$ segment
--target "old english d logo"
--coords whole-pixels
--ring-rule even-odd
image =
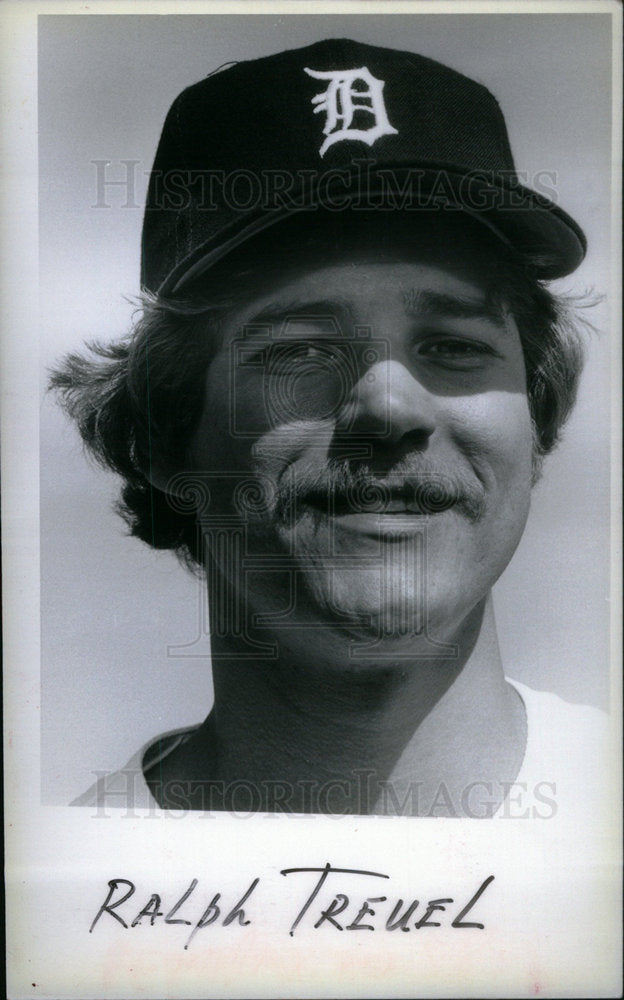
[[[371,146],[380,136],[399,133],[389,122],[383,99],[384,81],[375,78],[366,67],[348,70],[326,71],[316,71],[306,67],[303,71],[313,78],[328,81],[327,89],[313,98],[311,103],[316,106],[313,113],[326,112],[326,121],[323,133],[326,137],[319,150],[321,158],[332,144],[342,140],[360,140]],[[355,112],[365,112],[371,116],[371,126],[365,129],[352,127]],[[356,89],[356,84],[364,84],[364,89]]]

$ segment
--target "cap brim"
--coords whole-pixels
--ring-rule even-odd
[[[480,220],[499,238],[530,263],[536,277],[547,280],[563,277],[576,269],[584,258],[586,251],[585,235],[573,219],[551,200],[507,178],[492,180],[480,173],[467,174],[445,166],[421,168],[416,164],[409,166],[378,165],[367,176],[367,187],[348,190],[344,174],[333,183],[325,183],[322,192],[313,185],[289,192],[290,204],[244,212],[232,210],[230,220],[214,232],[214,216],[197,206],[194,215],[193,239],[197,246],[165,277],[158,290],[161,296],[176,296],[212,266],[246,241],[293,215],[325,206],[336,212],[357,209],[393,210],[408,213],[461,210]],[[413,176],[415,184],[408,183]]]

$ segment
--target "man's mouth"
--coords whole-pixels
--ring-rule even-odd
[[[325,515],[338,517],[354,514],[396,515],[405,514],[428,516],[442,513],[456,505],[459,499],[458,493],[447,483],[420,481],[404,483],[400,486],[388,486],[379,482],[360,483],[352,490],[331,490],[311,491],[299,500],[303,505]]]
[[[436,468],[398,468],[382,477],[362,468],[353,471],[347,462],[339,462],[320,470],[290,467],[277,486],[275,513],[281,521],[290,522],[310,512],[317,518],[363,519],[365,514],[368,520],[383,517],[388,522],[400,515],[407,517],[432,517],[453,509],[470,521],[478,521],[483,514],[485,503],[485,491],[476,478],[459,469],[449,473]]]

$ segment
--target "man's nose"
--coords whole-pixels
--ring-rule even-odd
[[[401,360],[387,360],[373,365],[365,371],[353,389],[341,420],[339,429],[372,436],[380,442],[395,445],[407,435],[419,438],[423,446],[435,430],[435,401],[427,389]]]

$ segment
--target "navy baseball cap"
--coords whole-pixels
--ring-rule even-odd
[[[582,262],[587,245],[582,230],[558,205],[521,182],[515,167],[503,116],[495,97],[482,85],[437,62],[414,53],[371,46],[346,39],[326,39],[306,47],[228,66],[183,91],[172,105],[164,125],[149,182],[142,241],[142,285],[148,290],[171,296],[182,294],[191,282],[237,246],[286,217],[322,208],[337,212],[367,210],[413,212],[462,210],[479,219],[532,265],[536,277],[550,280],[570,273]]]

